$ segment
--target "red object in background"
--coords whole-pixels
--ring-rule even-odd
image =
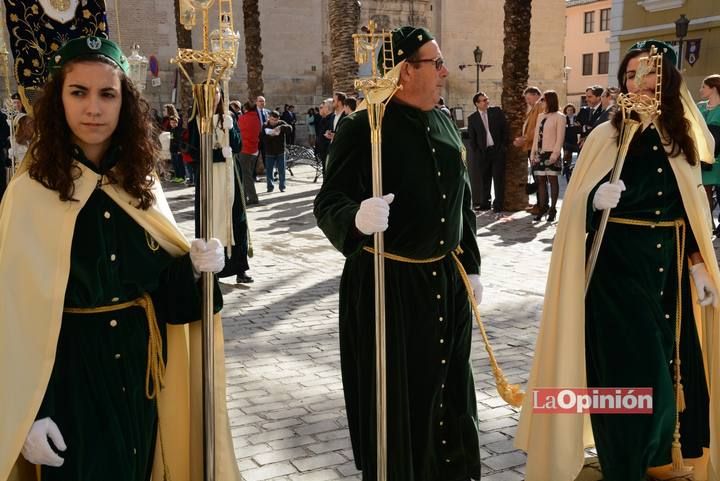
[[[153,54],[149,58],[149,69],[155,79],[159,76],[159,63],[157,59]]]

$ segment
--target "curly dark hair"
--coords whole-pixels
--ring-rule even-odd
[[[698,161],[698,155],[696,146],[693,139],[689,134],[690,126],[684,115],[684,109],[681,101],[680,90],[682,83],[682,77],[680,73],[672,63],[665,59],[662,63],[662,98],[661,113],[658,120],[664,132],[669,138],[669,143],[671,147],[670,156],[676,156],[682,151],[685,155],[689,164],[694,166]],[[633,49],[626,54],[619,67],[617,77],[622,93],[627,93],[626,76],[627,67],[630,60],[649,51],[645,49]],[[614,115],[611,121],[613,126],[620,132],[622,121],[622,115]],[[634,112],[633,118],[638,118]]]
[[[36,140],[31,147],[32,163],[29,167],[30,176],[49,189],[58,191],[61,201],[77,201],[73,197],[75,189],[74,181],[80,177],[81,170],[74,162],[71,152],[72,133],[65,116],[62,98],[62,90],[67,71],[73,65],[80,62],[100,62],[113,66],[120,76],[122,101],[118,124],[112,135],[111,145],[118,149],[118,161],[116,166],[104,174],[109,182],[119,184],[128,194],[137,199],[137,208],[147,210],[155,200],[152,190],[155,181],[152,175],[158,155],[158,148],[153,140],[156,129],[149,116],[150,107],[129,79],[115,63],[100,55],[90,55],[74,59],[63,66],[62,70],[49,79],[34,106],[36,133]]]

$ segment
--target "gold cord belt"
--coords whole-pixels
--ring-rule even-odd
[[[672,452],[673,460],[682,459],[679,427],[680,429],[679,413],[685,410],[685,403],[683,386],[681,381],[680,358],[681,319],[682,311],[682,274],[685,258],[686,224],[683,218],[672,221],[662,221],[658,222],[615,217],[611,217],[607,220],[613,223],[654,228],[658,227],[675,229],[676,254],[677,258],[677,283],[675,337],[675,353],[674,364],[676,409],[675,420],[675,431],[673,435]]]
[[[147,399],[152,399],[157,397],[159,391],[164,387],[165,365],[163,354],[162,338],[158,324],[154,307],[151,296],[147,293],[143,293],[143,295],[133,300],[113,305],[88,308],[80,308],[64,307],[63,312],[73,314],[95,314],[113,312],[133,307],[140,307],[144,309],[148,323],[149,332],[148,345],[148,356],[146,374],[145,392]],[[165,480],[170,481],[169,469],[165,460],[164,445],[160,423],[160,411],[158,407],[158,431],[160,439],[160,446]]]
[[[145,311],[149,329],[148,348],[148,359],[146,373],[146,381],[145,392],[148,399],[154,399],[158,392],[164,386],[165,364],[162,355],[162,339],[158,325],[154,307],[152,300],[149,294],[145,293],[140,297],[130,301],[113,305],[89,308],[72,308],[68,307],[64,308],[64,312],[74,314],[93,314],[113,312],[122,310],[133,307],[142,307]]]
[[[515,384],[511,385],[505,376],[496,359],[482,321],[480,315],[479,309],[475,300],[474,291],[470,283],[467,273],[458,257],[463,253],[462,247],[458,246],[450,253],[461,277],[467,293],[469,301],[486,349],[496,382],[498,392],[503,400],[516,407],[521,406],[524,394],[520,389],[520,386]],[[384,252],[381,256],[390,260],[404,263],[417,264],[427,264],[437,262],[444,259],[446,255],[424,259],[415,259],[402,256],[395,254]],[[368,246],[364,246],[363,250],[370,253],[375,253],[374,249]]]

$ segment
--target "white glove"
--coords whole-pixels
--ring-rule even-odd
[[[475,298],[476,305],[480,305],[482,301],[483,293],[483,286],[481,282],[479,274],[468,274],[468,279],[473,289],[474,298]]]
[[[620,199],[621,193],[626,190],[626,186],[622,180],[620,180],[616,183],[606,182],[600,185],[595,194],[593,200],[593,208],[596,210],[602,210],[615,208],[618,204]]]
[[[32,464],[59,467],[64,463],[64,459],[56,454],[48,442],[49,437],[57,449],[61,451],[66,451],[67,447],[57,425],[48,416],[33,423],[22,448],[21,452],[24,458]]]
[[[225,264],[225,260],[223,247],[219,240],[215,238],[211,238],[207,243],[202,239],[196,239],[191,242],[190,257],[196,279],[199,278],[201,272],[220,272],[223,268]]]
[[[720,305],[720,300],[718,297],[718,292],[706,268],[704,263],[699,263],[689,267],[698,295],[698,303],[702,306],[707,306],[711,304],[716,308]]]
[[[231,147],[227,146],[222,148],[222,153],[223,157],[227,159],[231,159],[233,157],[233,153]]]
[[[394,200],[394,194],[387,194],[381,198],[377,197],[368,198],[361,202],[360,207],[355,216],[355,225],[361,233],[368,235],[378,232],[384,232],[388,227],[388,221],[390,210],[389,204]]]

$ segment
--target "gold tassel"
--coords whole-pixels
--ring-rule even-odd
[[[681,448],[679,429],[679,423],[676,423],[676,427],[673,436],[672,448],[671,452],[672,462],[672,470],[675,472],[683,472],[686,470],[684,464]]]
[[[680,382],[678,382],[677,387],[678,391],[677,410],[679,412],[683,412],[686,408],[684,392],[683,384]]]

